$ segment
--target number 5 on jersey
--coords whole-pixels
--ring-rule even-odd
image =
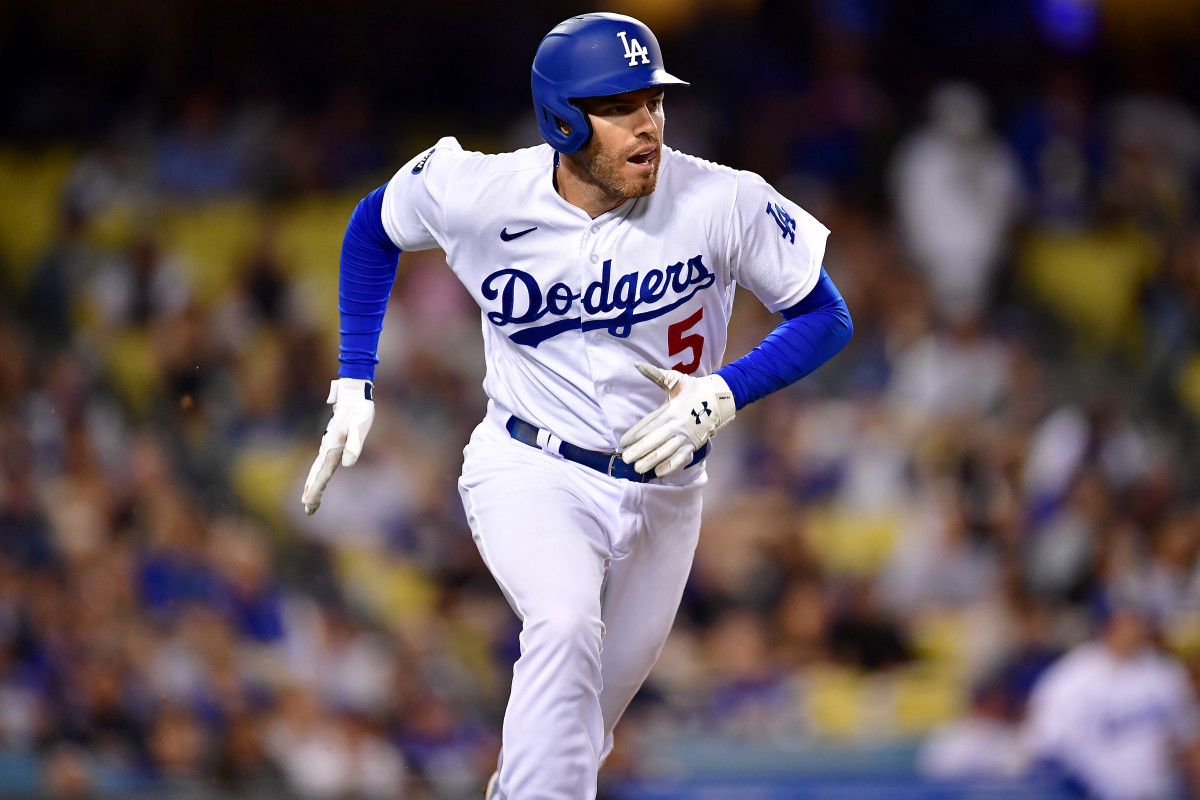
[[[673,365],[672,369],[685,374],[693,374],[700,365],[704,343],[704,337],[699,333],[694,333],[684,336],[685,332],[693,327],[703,319],[704,307],[699,307],[695,313],[685,319],[670,325],[667,330],[668,338],[668,356],[676,356],[690,349],[692,359],[687,362],[680,362]]]

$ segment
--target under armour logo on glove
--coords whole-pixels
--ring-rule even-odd
[[[666,402],[645,416],[620,439],[623,460],[634,465],[635,470],[642,475],[653,469],[656,476],[663,477],[684,469],[697,449],[701,447],[715,431],[735,417],[736,407],[732,392],[722,377],[716,374],[697,378],[672,370],[666,370],[644,362],[635,362],[637,370],[667,392]],[[690,413],[695,423],[687,423],[686,418]]]

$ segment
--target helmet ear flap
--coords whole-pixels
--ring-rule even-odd
[[[576,150],[583,147],[590,139],[594,131],[587,114],[572,101],[568,101],[576,119],[575,125],[570,119],[565,119],[557,115],[552,114],[552,120],[560,132],[563,132],[566,137],[573,142],[579,142],[575,146]],[[582,133],[582,139],[579,138]]]
[[[576,152],[592,135],[591,125],[585,113],[568,100],[557,104],[539,103],[539,128],[543,137],[552,147],[562,153],[569,154]],[[564,131],[564,125],[568,130]]]

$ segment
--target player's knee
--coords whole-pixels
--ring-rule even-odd
[[[538,614],[527,621],[526,629],[532,643],[557,649],[563,647],[587,651],[599,651],[603,625],[599,616],[586,610],[568,605],[557,605],[543,610]]]

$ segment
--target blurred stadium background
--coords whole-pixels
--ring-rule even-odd
[[[320,515],[304,518],[297,499],[327,412],[322,400],[336,368],[336,277],[341,235],[355,201],[442,134],[491,152],[537,143],[528,94],[528,67],[540,36],[563,17],[595,7],[577,2],[111,0],[104,4],[11,0],[0,4],[0,764],[0,797],[474,798],[493,766],[518,627],[473,548],[455,490],[461,448],[484,407],[478,313],[437,252],[403,255],[381,350],[377,420],[361,464],[332,484]],[[1048,664],[1095,633],[1098,602],[1118,591],[1153,618],[1163,647],[1200,672],[1200,216],[1200,3],[1177,0],[632,0],[605,6],[642,17],[657,30],[671,70],[694,83],[668,97],[668,144],[763,175],[833,229],[826,265],[847,297],[857,328],[851,347],[817,375],[741,414],[712,458],[702,541],[678,623],[660,664],[624,722],[601,789],[603,798],[1058,798],[1059,786],[1026,770],[1020,737],[1029,693]],[[740,297],[727,358],[746,352],[773,323],[752,297]],[[954,779],[957,763],[975,764],[976,780]]]

